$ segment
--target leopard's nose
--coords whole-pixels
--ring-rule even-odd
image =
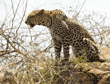
[[[27,24],[27,21],[24,22]]]

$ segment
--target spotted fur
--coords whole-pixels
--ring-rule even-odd
[[[86,61],[91,62],[96,61],[100,61],[98,49],[93,43],[95,43],[94,39],[93,38],[87,30],[77,22],[74,20],[66,16],[66,14],[62,11],[58,9],[54,10],[47,10],[41,9],[43,10],[36,10],[31,12],[28,16],[25,22],[25,23],[31,27],[34,27],[36,25],[42,25],[47,27],[48,28],[49,28],[54,44],[55,51],[56,61],[59,61],[60,57],[61,49],[63,45],[64,59],[64,61],[69,61],[69,46],[71,45],[73,48],[74,53],[76,57],[84,55],[86,56],[88,60]],[[89,41],[86,39],[83,38],[88,38],[92,41]]]

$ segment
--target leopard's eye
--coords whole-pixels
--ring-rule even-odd
[[[32,14],[30,17],[34,17]]]

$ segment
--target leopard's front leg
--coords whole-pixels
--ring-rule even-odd
[[[64,61],[66,61],[64,62],[69,61],[69,45],[67,43],[63,43],[63,47],[64,57]]]
[[[61,41],[57,40],[55,38],[53,39],[55,52],[55,58],[56,63],[57,65],[58,61],[60,61],[60,56],[62,45]]]

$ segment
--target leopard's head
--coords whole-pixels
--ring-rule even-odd
[[[49,16],[49,11],[47,11],[43,9],[41,10],[36,10],[31,12],[28,16],[25,22],[25,23],[31,27],[34,27],[36,25],[42,25],[47,27],[51,26],[52,23],[51,22],[52,19],[50,15]]]

